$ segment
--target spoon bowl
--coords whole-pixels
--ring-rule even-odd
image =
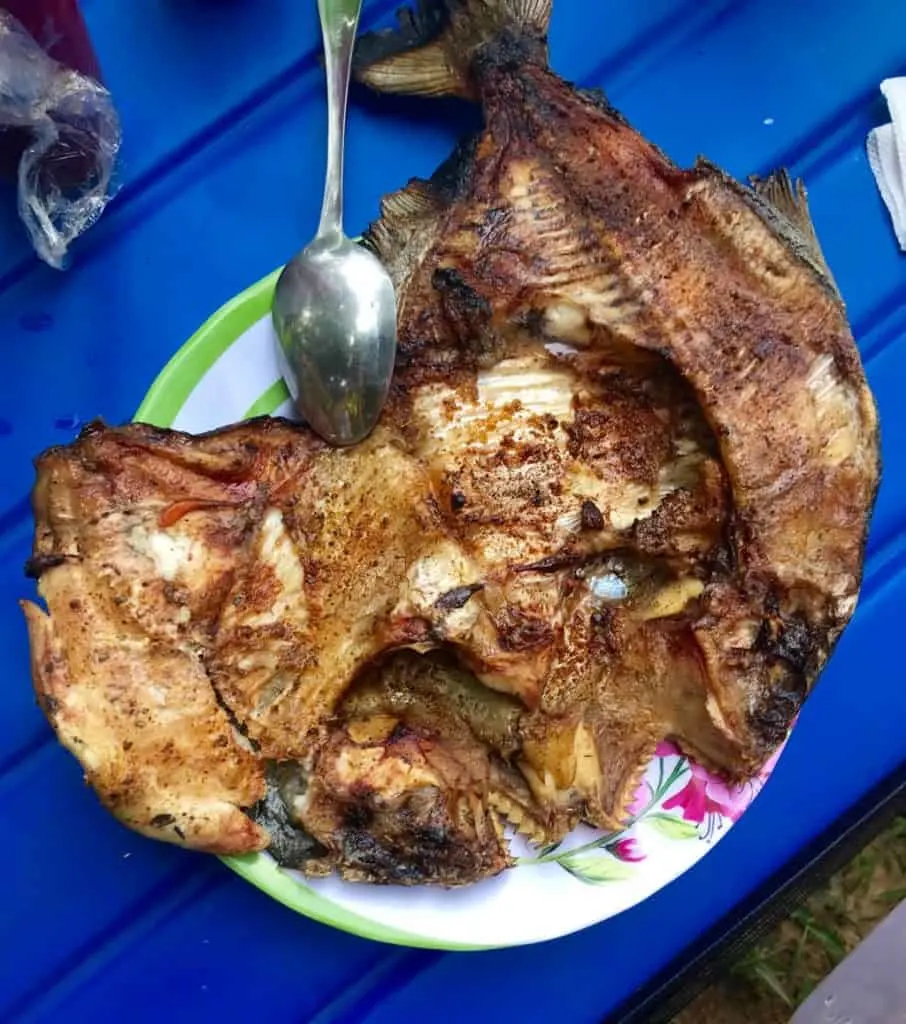
[[[396,311],[394,291],[388,272],[372,253],[344,236],[342,228],[343,160],[347,102],[353,49],[362,0],[319,0],[328,90],[328,143],[326,183],[319,228],[315,240],[286,265],[277,283],[272,311],[281,371],[297,411],[328,443],[338,446],[354,445],[366,437],[376,425],[389,388],[396,350]]]
[[[342,237],[318,238],[286,266],[277,282],[272,313],[278,339],[281,369],[296,408],[309,423],[327,442],[339,446],[356,444],[372,431],[384,404],[392,375],[396,346],[396,314],[393,288],[386,270],[372,253],[349,239]]]

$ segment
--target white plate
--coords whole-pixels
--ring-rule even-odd
[[[527,944],[562,936],[593,925],[637,904],[686,871],[726,834],[759,792],[777,760],[773,758],[755,781],[732,788],[680,755],[666,742],[658,748],[633,805],[634,824],[621,834],[607,835],[581,827],[555,849],[532,850],[518,838],[511,843],[519,863],[499,877],[459,890],[356,885],[333,878],[313,882],[279,868],[267,853],[225,860],[234,870],[270,895],[307,916],[365,937],[406,945],[448,949],[479,949]],[[206,431],[254,415],[289,414],[290,408],[279,373],[269,311],[277,273],[248,289],[217,312],[173,357],[150,389],[135,418],[190,432]]]

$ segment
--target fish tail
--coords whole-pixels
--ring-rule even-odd
[[[547,34],[553,0],[417,0],[415,6],[398,11],[398,26],[362,35],[357,43],[353,68],[356,78],[377,91],[428,96],[456,96],[477,100],[476,68],[480,62],[506,63],[512,66],[532,61],[547,64]]]

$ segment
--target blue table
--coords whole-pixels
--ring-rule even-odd
[[[863,602],[770,784],[735,831],[695,869],[642,906],[592,930],[542,947],[483,954],[448,954],[392,949],[340,934],[292,914],[234,877],[217,861],[146,841],[115,824],[81,783],[77,765],[54,741],[30,694],[25,631],[14,601],[32,590],[20,571],[30,545],[30,457],[48,445],[71,440],[79,424],[98,414],[113,422],[129,419],[157,370],[202,320],[228,298],[281,263],[314,228],[320,201],[324,115],[313,3],[307,0],[84,0],[85,13],[126,129],[118,199],[78,248],[75,268],[59,276],[30,256],[10,202],[0,204],[0,319],[5,370],[0,375],[0,455],[5,472],[0,505],[0,632],[6,667],[0,702],[0,825],[8,885],[0,904],[0,1021],[258,1020],[389,1023],[407,1017],[439,1024],[513,1019],[594,1022],[604,1018],[843,815],[871,786],[905,761],[906,692],[898,652],[906,593],[906,415],[898,411],[906,374],[906,259],[898,253],[864,156],[865,133],[886,116],[877,86],[885,76],[906,73],[906,7],[891,0],[644,0],[557,0],[551,41],[554,66],[586,85],[601,85],[630,119],[682,163],[702,151],[740,177],[784,163],[806,178],[824,248],[846,298],[883,416],[886,473],[872,533]],[[356,104],[351,119],[347,224],[354,230],[374,217],[379,197],[415,174],[428,174],[448,152],[463,124],[449,106],[369,99]],[[388,21],[392,2],[368,2],[365,24]]]

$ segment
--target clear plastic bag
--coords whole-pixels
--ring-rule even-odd
[[[47,55],[11,14],[0,8],[0,145],[20,153],[17,172],[19,212],[38,255],[54,268],[63,269],[70,244],[98,219],[108,203],[111,177],[121,138],[120,123],[108,91],[93,79],[61,65]]]

